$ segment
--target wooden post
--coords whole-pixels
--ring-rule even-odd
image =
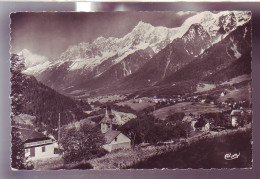
[[[60,155],[60,114],[59,112],[58,126],[58,152]]]
[[[153,115],[155,115],[155,105],[154,106],[154,110]],[[154,117],[154,125],[155,123],[155,116]]]

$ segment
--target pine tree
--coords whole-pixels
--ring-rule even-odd
[[[19,132],[17,128],[13,127],[11,132],[12,138],[12,142],[11,140],[12,145],[11,150],[12,148],[12,152],[11,156],[12,160],[11,164],[12,168],[21,169],[25,169],[25,153],[23,144],[21,139],[20,136]]]

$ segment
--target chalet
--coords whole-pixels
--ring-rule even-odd
[[[197,117],[190,113],[190,114],[187,115],[187,113],[182,120],[184,122],[189,122],[193,131],[196,131],[195,125],[197,122]]]
[[[119,131],[115,130],[113,130],[113,125],[117,124],[116,123],[116,122],[110,114],[109,116],[107,109],[104,117],[101,121],[101,131],[104,135],[105,141],[105,145],[104,143],[103,148],[110,152],[111,152],[116,149],[126,149],[131,148],[131,140],[126,136]]]
[[[201,131],[209,131],[210,129],[210,122],[206,122],[206,124],[202,127]]]
[[[159,103],[160,101],[160,99],[156,98],[154,98],[153,101],[155,103]]]
[[[46,136],[41,133],[37,132],[33,130],[23,129],[19,129],[20,134],[21,138],[24,144],[25,153],[25,157],[28,157],[28,159],[38,159],[42,158],[51,157],[57,156],[58,155],[54,154],[55,142],[54,140]]]
[[[207,101],[205,99],[200,99],[202,100],[199,102],[204,103]]]
[[[139,99],[135,99],[134,102],[135,103],[142,103],[143,101],[140,97]]]
[[[242,111],[240,110],[232,110],[230,116],[231,114],[231,123],[232,127],[238,127],[240,122],[241,122],[242,116]]]

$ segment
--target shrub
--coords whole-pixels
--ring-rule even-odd
[[[67,163],[76,161],[80,161],[84,159],[86,160],[104,155],[106,153],[102,147],[104,143],[104,139],[102,134],[94,128],[86,124],[85,124],[77,130],[76,128],[67,129],[64,133],[61,140],[61,144],[63,149],[63,157],[65,162]]]
[[[166,120],[173,122],[182,121],[183,117],[184,119],[185,113],[183,112],[177,112],[179,113],[175,113],[171,115],[167,116]]]

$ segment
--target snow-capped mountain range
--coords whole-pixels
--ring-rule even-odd
[[[28,49],[24,49],[18,53],[19,56],[23,56],[25,61],[25,69],[24,73],[28,74],[37,75],[41,73],[43,71],[47,69],[50,65],[51,64],[47,57],[46,57],[31,53]]]
[[[26,69],[24,73],[30,74],[35,76],[46,84],[55,88],[62,88],[69,87],[76,84],[75,81],[80,80],[92,80],[96,78],[102,78],[102,74],[108,71],[112,74],[116,73],[116,77],[110,79],[118,79],[118,74],[122,73],[122,78],[130,75],[134,73],[138,70],[156,54],[158,54],[170,44],[179,44],[179,48],[186,50],[185,55],[195,58],[203,54],[205,50],[222,40],[238,27],[242,26],[251,20],[251,13],[247,11],[233,11],[211,12],[201,12],[185,20],[181,27],[169,28],[160,26],[156,28],[150,24],[141,21],[135,26],[133,30],[121,38],[109,37],[110,38],[99,37],[91,43],[83,42],[77,45],[71,46],[59,56],[55,62],[51,62],[45,57],[30,53],[28,50],[24,50],[18,54],[24,57]],[[130,59],[144,57],[145,62],[141,63],[134,59],[132,64]],[[236,44],[232,44],[237,57],[241,55],[237,48]],[[53,84],[58,81],[67,85],[59,85]],[[179,65],[175,70],[180,68],[188,62]],[[167,65],[171,65],[169,59]],[[74,81],[69,84],[68,81]],[[167,76],[166,72],[163,77]],[[60,74],[60,77],[55,76]]]

